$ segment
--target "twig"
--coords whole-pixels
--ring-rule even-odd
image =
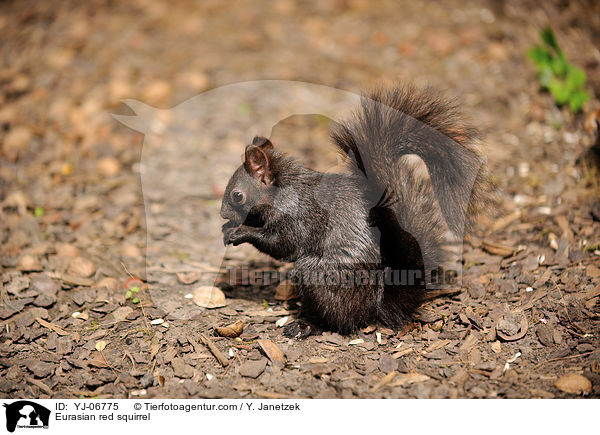
[[[540,362],[533,367],[533,369],[535,369],[544,364],[561,360],[572,359],[586,356],[591,354],[595,351],[591,351],[580,354],[561,357],[555,358]]]
[[[221,364],[224,367],[228,366],[229,362],[227,359],[210,339],[202,334],[200,334],[200,338],[204,345],[206,345],[210,351]]]

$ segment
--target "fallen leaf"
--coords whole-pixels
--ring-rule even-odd
[[[512,247],[498,243],[484,240],[482,243],[482,248],[490,254],[505,257],[509,257],[514,253],[514,249]]]
[[[100,352],[101,352],[106,348],[107,342],[103,340],[99,340],[95,345],[95,349]]]
[[[261,348],[267,356],[273,363],[277,362],[281,364],[281,365],[285,365],[285,357],[283,353],[277,345],[271,341],[263,339],[259,339],[258,342]]]
[[[277,285],[275,294],[274,299],[277,300],[285,301],[296,298],[297,296],[294,286],[290,280],[284,280]]]
[[[242,320],[239,320],[234,323],[223,327],[217,327],[215,328],[218,334],[225,337],[233,338],[237,337],[241,334],[243,330],[244,324]]]
[[[150,360],[153,360],[154,358],[157,354],[160,349],[161,345],[158,338],[155,335],[152,339],[150,349]]]

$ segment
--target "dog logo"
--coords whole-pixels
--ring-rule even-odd
[[[21,400],[8,404],[4,404],[6,416],[6,427],[9,432],[14,432],[16,428],[48,428],[51,411],[43,406],[31,401]]]

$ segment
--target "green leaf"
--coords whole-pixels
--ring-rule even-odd
[[[553,72],[556,76],[561,77],[562,77],[566,76],[569,65],[564,56],[560,56],[562,57],[553,58],[550,64]]]
[[[132,303],[137,304],[141,301],[140,300],[138,297],[134,297],[132,300]]]
[[[557,53],[561,53],[561,51],[556,39],[554,33],[550,27],[546,27],[541,33],[541,37],[544,43],[554,49]]]
[[[127,291],[125,297],[127,298],[125,299],[130,299],[132,297],[132,293],[131,291]]]
[[[137,286],[135,286],[131,288],[130,291],[134,293],[135,293],[139,292],[140,288]]]
[[[567,84],[563,81],[556,78],[553,78],[550,83],[549,89],[556,101],[560,105],[565,104],[569,99],[570,93]]]
[[[528,51],[528,56],[539,68],[543,68],[551,63],[552,57],[550,53],[544,48],[536,46]]]
[[[575,113],[579,112],[583,107],[584,103],[589,99],[588,93],[583,90],[578,90],[571,94],[569,101],[569,106],[571,111]]]
[[[45,212],[44,208],[40,206],[36,206],[34,210],[34,215],[36,218],[40,218],[44,216]]]
[[[567,76],[567,81],[572,90],[577,90],[583,88],[585,84],[586,80],[586,74],[583,70],[571,65],[569,65]]]

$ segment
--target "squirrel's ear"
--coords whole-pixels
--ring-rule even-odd
[[[247,145],[245,152],[245,157],[244,166],[247,172],[254,177],[265,184],[272,184],[274,180],[270,165],[269,157],[265,151],[269,151],[269,148],[265,149],[261,146],[253,145]],[[267,139],[267,141],[272,149],[272,145]]]
[[[261,148],[264,152],[270,151],[274,149],[274,147],[270,140],[264,137],[259,136],[255,136],[251,144]]]

